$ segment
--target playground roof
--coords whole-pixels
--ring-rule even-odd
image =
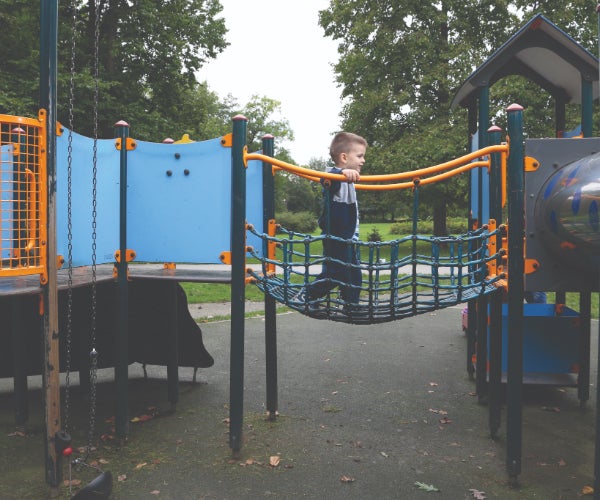
[[[598,59],[579,44],[571,37],[542,15],[538,13],[496,51],[478,68],[472,73],[458,90],[450,106],[454,108],[459,105],[467,106],[472,99],[477,97],[479,88],[487,85],[491,87],[498,80],[509,75],[522,75],[535,82],[555,97],[561,99],[566,103],[581,103],[582,79],[593,82],[593,97],[598,99],[599,93],[598,81],[599,77]]]

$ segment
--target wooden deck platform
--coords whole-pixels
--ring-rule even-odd
[[[231,283],[231,278],[230,266],[185,264],[172,269],[165,269],[162,264],[129,264],[129,278],[134,279],[141,279],[164,280],[182,282],[213,283]],[[0,297],[16,295],[28,295],[41,293],[42,289],[39,280],[39,275],[28,275],[24,276],[16,276],[0,277]],[[91,266],[73,268],[72,277],[72,288],[87,286],[92,283],[92,270]],[[96,266],[96,282],[100,283],[114,280],[112,264],[102,264]],[[68,268],[63,268],[58,271],[58,290],[66,290],[69,285]]]

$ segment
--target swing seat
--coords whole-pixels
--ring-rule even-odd
[[[107,471],[100,474],[72,497],[72,500],[85,500],[104,499],[108,499],[112,491],[112,487],[113,479],[110,471]]]

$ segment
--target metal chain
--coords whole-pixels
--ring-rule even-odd
[[[69,123],[68,143],[67,174],[67,214],[68,236],[68,277],[67,300],[67,319],[65,343],[66,345],[66,375],[64,423],[63,428],[68,433],[70,426],[70,384],[72,332],[73,279],[72,250],[72,172],[73,150],[74,109],[75,73],[76,39],[75,41],[76,27],[76,9],[75,0],[73,0],[70,6],[72,13],[70,74],[68,115]]]
[[[90,396],[89,419],[89,427],[87,449],[88,456],[92,448],[95,430],[96,406],[96,381],[97,375],[98,353],[96,350],[96,323],[97,303],[96,269],[97,231],[97,178],[98,124],[99,80],[99,65],[100,1],[96,0],[95,7],[94,55],[94,98],[93,121],[94,130],[93,143],[93,162],[92,185],[92,273],[91,288],[92,292],[91,303],[91,326],[90,341],[91,345],[90,358]]]

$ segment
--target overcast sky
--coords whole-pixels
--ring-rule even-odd
[[[223,7],[222,16],[225,20],[228,31],[226,38],[230,45],[213,61],[204,66],[198,73],[199,81],[206,80],[210,88],[222,98],[230,93],[240,104],[245,105],[251,96],[256,94],[280,101],[282,116],[287,119],[295,136],[293,143],[283,143],[297,163],[306,165],[312,157],[327,158],[331,134],[339,130],[340,93],[335,83],[331,65],[337,61],[336,42],[324,37],[322,28],[318,24],[318,11],[329,7],[329,0],[262,0],[258,2],[243,0],[219,0]],[[259,68],[264,62],[269,69]]]

